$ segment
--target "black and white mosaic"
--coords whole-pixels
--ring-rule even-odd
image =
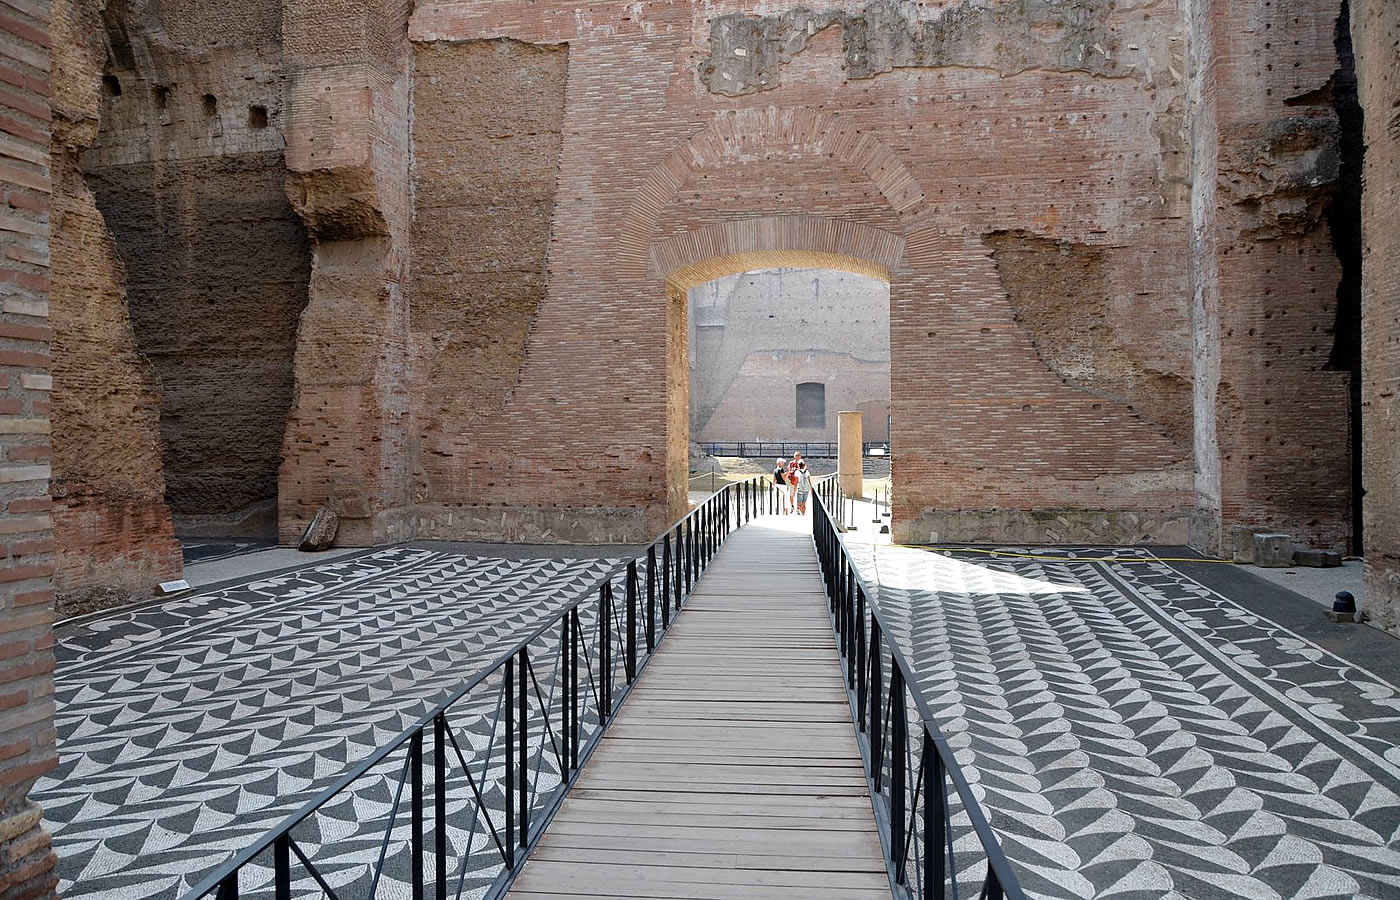
[[[1039,897],[1339,898],[1400,896],[1400,694],[1393,685],[1217,594],[1142,551],[1129,551],[1124,562],[1093,561],[1122,551],[1083,551],[1055,559],[1012,558],[889,547],[862,547],[860,565],[868,580],[878,581],[879,603],[919,676],[919,687],[958,757],[1029,894]],[[975,856],[975,839],[963,832],[956,847]]]
[[[482,558],[402,547],[349,558],[87,623],[59,636],[56,695],[61,768],[35,786],[60,858],[60,892],[68,898],[175,898],[323,789],[341,773],[396,736],[550,614],[593,586],[618,560]],[[390,760],[364,787],[342,796],[299,837],[342,883],[361,877],[379,849],[396,761]],[[492,711],[485,700],[464,706],[458,725],[464,748],[491,743]],[[452,835],[453,851],[490,840],[483,830]],[[390,866],[378,896],[397,896],[403,886]],[[250,871],[251,882],[266,881],[267,872]]]

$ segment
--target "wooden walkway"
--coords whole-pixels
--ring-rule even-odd
[[[729,536],[510,891],[509,897],[550,900],[562,897],[689,898],[696,900],[759,900],[763,898],[889,898],[891,893],[843,685],[807,517],[765,516]]]

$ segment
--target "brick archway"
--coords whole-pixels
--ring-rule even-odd
[[[730,274],[760,268],[830,268],[890,281],[893,273],[905,267],[905,238],[886,230],[834,218],[815,216],[770,216],[736,220],[688,231],[652,245],[648,254],[648,275],[684,289]]]
[[[894,214],[913,231],[924,207],[925,191],[893,149],[873,133],[836,115],[805,109],[766,107],[727,111],[675,149],[646,177],[622,222],[619,234],[618,272],[623,277],[639,278],[647,275],[661,216],[695,175],[751,155],[776,153],[786,158],[819,157],[855,167],[868,178]],[[851,228],[853,223],[831,220]]]

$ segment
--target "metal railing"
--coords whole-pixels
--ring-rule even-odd
[[[389,880],[400,882],[384,893],[415,898],[499,897],[506,891],[699,578],[729,533],[773,505],[771,486],[758,478],[728,485],[708,498],[649,545],[644,555],[620,565],[423,716],[415,725],[381,746],[268,833],[248,845],[183,896],[187,900],[213,895],[218,900],[270,895],[276,900],[309,897],[373,900]]]
[[[813,534],[829,601],[846,682],[894,896],[922,900],[978,896],[992,900],[1023,900],[1025,896],[951,749],[917,687],[912,668],[891,635],[828,510],[842,509],[842,498],[835,478],[818,485],[813,512]],[[961,860],[955,853],[955,831],[972,840],[962,840]]]
[[[795,451],[809,458],[837,458],[838,444],[834,442],[778,441],[723,441],[719,442],[706,442],[699,444],[705,453],[712,456],[764,459],[790,458]],[[867,441],[862,444],[862,455],[869,456],[872,450],[884,451],[876,455],[888,458],[889,443],[885,441]]]

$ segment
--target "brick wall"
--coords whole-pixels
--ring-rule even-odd
[[[892,268],[891,385],[901,538],[972,536],[993,515],[1024,537],[1184,540],[1191,501],[1190,440],[1172,423],[1111,385],[1071,383],[1045,360],[1055,355],[1031,318],[1020,316],[984,237],[998,230],[1039,236],[1052,265],[1062,244],[1100,249],[1095,316],[1115,316],[1119,355],[1178,384],[1191,370],[1184,156],[1184,45],[1177,11],[1161,6],[1123,11],[1092,1],[1081,24],[1056,31],[1033,4],[1010,4],[1003,18],[980,17],[956,46],[918,45],[919,24],[901,17],[933,18],[940,10],[873,4],[860,32],[829,16],[819,22],[789,4],[762,10],[727,2],[700,8],[661,3],[597,6],[589,17],[575,17],[561,3],[491,4],[445,2],[417,7],[409,27],[418,42],[503,37],[569,45],[569,72],[545,297],[535,315],[525,362],[499,428],[475,434],[494,456],[454,459],[467,472],[510,461],[529,502],[559,505],[561,519],[592,516],[588,509],[638,507],[647,526],[659,525],[668,486],[650,475],[670,468],[677,423],[667,367],[666,267],[656,250],[731,223],[753,240],[725,243],[725,253],[786,248],[765,243],[767,225],[782,217],[815,217],[886,238],[860,245],[836,232],[823,250],[875,265],[880,243],[908,248]],[[803,43],[802,51],[774,65],[721,26],[730,14],[747,14],[757,33]],[[1022,39],[1037,22],[1049,30],[1054,52]],[[1047,508],[1065,520],[1045,527],[1033,512]],[[1028,57],[1011,59],[996,48],[1010,43]]]
[[[53,897],[56,878],[49,837],[42,827],[39,808],[26,798],[34,779],[56,766],[52,697],[53,546],[49,496],[49,328],[48,324],[50,171],[49,166],[49,7],[39,0],[8,0],[0,6],[0,185],[6,199],[0,226],[3,260],[0,264],[0,441],[0,501],[5,505],[0,520],[0,898]]]
[[[696,442],[763,439],[836,441],[836,411],[858,409],[863,402],[872,410],[889,405],[889,286],[882,280],[830,269],[769,269],[713,280],[689,290],[691,435]],[[812,381],[825,386],[825,428],[797,427],[795,385]],[[866,440],[883,440],[888,435],[883,411],[865,423]]]
[[[1324,216],[1339,172],[1338,125],[1327,86],[1338,64],[1333,42],[1338,6],[1323,2],[1278,4],[1262,0],[1196,2],[1187,6],[1193,55],[1192,127],[1194,140],[1193,276],[1195,293],[1197,520],[1193,544],[1212,552],[1226,552],[1235,527],[1262,527],[1291,533],[1302,543],[1345,551],[1349,544],[1351,496],[1348,441],[1348,374],[1327,368],[1333,348],[1340,269]]]
[[[1400,390],[1400,6],[1388,0],[1352,0],[1351,21],[1357,65],[1358,91],[1365,115],[1365,149],[1363,208],[1363,462],[1364,468],[1365,602],[1383,626],[1400,634],[1400,401],[1396,400]]]

